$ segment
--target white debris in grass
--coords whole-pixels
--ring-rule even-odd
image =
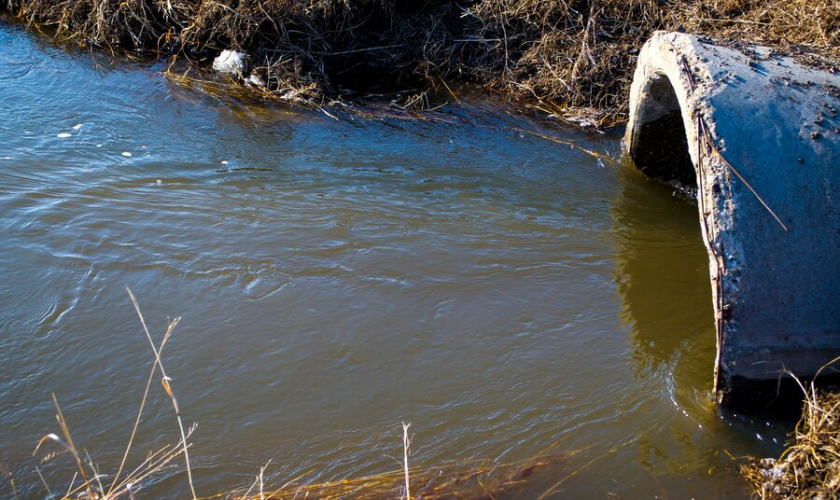
[[[244,72],[245,66],[245,55],[244,53],[231,50],[224,50],[213,60],[213,70],[221,73],[236,74],[240,75]]]

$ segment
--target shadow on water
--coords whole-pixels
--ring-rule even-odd
[[[624,167],[620,174],[623,178],[621,194],[613,209],[618,245],[615,268],[617,288],[621,298],[621,322],[630,327],[630,336],[635,349],[633,357],[637,365],[636,376],[646,378],[655,373],[672,371],[678,367],[683,368],[681,360],[692,361],[691,366],[681,370],[690,379],[687,384],[675,383],[680,387],[703,387],[705,396],[710,394],[715,350],[714,321],[707,256],[700,233],[696,204],[671,188],[648,180],[638,173]]]
[[[620,303],[619,322],[627,327],[636,377],[642,386],[655,386],[686,419],[671,423],[671,442],[653,433],[640,439],[640,462],[652,469],[650,474],[671,474],[692,464],[706,464],[710,475],[717,469],[732,469],[738,461],[727,451],[739,449],[758,456],[771,455],[779,452],[793,423],[786,419],[758,414],[747,415],[721,410],[713,404],[713,373],[716,348],[713,307],[707,253],[702,240],[695,201],[673,186],[652,181],[629,165],[624,165],[619,172],[621,191],[612,209],[617,246],[615,276]],[[728,444],[710,446],[708,432],[718,433],[718,439]],[[658,460],[651,460],[645,455],[656,456]]]

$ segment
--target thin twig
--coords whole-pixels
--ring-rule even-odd
[[[35,467],[35,469],[42,483],[47,491],[49,498],[54,498],[54,496],[46,481],[41,472],[39,467]]]
[[[408,430],[411,424],[402,423],[403,431],[404,462],[405,488],[405,492],[406,500],[411,500],[410,492],[409,471],[409,467],[408,458],[411,440],[408,435]]]
[[[57,412],[56,418],[67,442],[67,448],[71,453],[75,459],[78,468],[85,485],[90,498],[93,498],[93,493],[90,480],[88,478],[86,473],[80,456],[70,434],[69,427],[57,400],[56,394],[51,393]]]
[[[171,400],[176,414],[182,441],[189,484],[193,498],[193,500],[197,500],[197,496],[194,487],[191,471],[187,441],[187,437],[184,428],[178,404],[170,385],[171,378],[167,376],[160,357],[160,351],[155,346],[148,329],[136,298],[128,287],[125,287],[128,293],[140,320],[147,338],[155,355],[155,361],[161,372],[162,377],[161,381],[164,388]],[[164,337],[164,341],[169,337],[181,318],[176,318],[169,323]]]
[[[513,130],[531,135],[548,141],[570,146],[571,147],[598,159],[602,159],[606,158],[605,155],[583,147],[573,142],[564,140],[524,129],[514,128]]]
[[[98,470],[93,463],[93,461],[88,451],[85,448],[85,454],[88,463],[92,470],[94,474],[94,479],[97,483],[99,494],[99,498],[104,497],[104,489],[100,479],[100,475]]]
[[[17,493],[13,475],[6,467],[0,464],[0,472],[7,476],[10,482],[13,492],[15,500],[18,500],[18,495]]]
[[[259,482],[259,486],[260,500],[265,500],[264,489],[264,473],[266,469],[271,462],[270,459],[266,464],[266,465],[260,468],[260,472],[258,478]]]
[[[147,380],[140,407],[124,454],[117,472],[115,475],[108,492],[107,497],[111,494],[118,483],[119,478],[123,470],[136,435],[150,389],[151,384],[157,369],[157,363],[154,362],[151,371]],[[161,353],[166,343],[167,338],[164,338],[158,350],[159,353]]]
[[[712,141],[708,127],[702,117],[699,120],[701,126],[703,135],[710,146],[714,154],[720,158],[723,164],[727,167],[740,179],[759,202],[771,215],[778,223],[783,228],[785,232],[789,232],[788,228],[752,186],[738,171],[723,155],[717,147],[717,145]]]

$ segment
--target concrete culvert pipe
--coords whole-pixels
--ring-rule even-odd
[[[840,355],[840,114],[840,74],[807,68],[767,47],[727,47],[710,39],[680,33],[656,32],[641,50],[630,94],[630,118],[624,140],[626,152],[640,170],[655,178],[696,186],[700,226],[709,257],[717,340],[715,391],[718,401],[727,406],[745,406],[777,398],[778,386],[791,383],[788,372],[807,380]],[[830,383],[832,370],[826,369],[820,379]]]

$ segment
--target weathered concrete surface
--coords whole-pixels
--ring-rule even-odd
[[[840,354],[840,119],[840,75],[805,68],[767,48],[733,49],[717,45],[711,40],[679,33],[656,32],[640,52],[630,98],[630,117],[624,146],[638,167],[652,176],[696,183],[701,230],[709,254],[718,345],[714,384],[719,402],[739,405],[768,389],[770,397],[785,369],[807,379]]]

